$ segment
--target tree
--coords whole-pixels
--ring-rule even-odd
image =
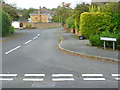
[[[2,36],[5,36],[9,34],[10,32],[11,25],[12,19],[10,15],[3,11],[1,12],[0,13],[1,15],[2,13]]]
[[[16,14],[17,10],[17,7],[16,9],[15,4],[11,4],[11,5],[6,3],[2,5],[2,10],[7,13],[12,17],[14,21],[18,20],[19,17],[17,13]]]
[[[79,25],[80,23],[80,15],[84,12],[88,12],[89,10],[89,6],[91,5],[83,3],[81,4],[77,4],[77,5],[74,10],[73,13],[73,18],[75,19],[75,23],[74,21],[76,31],[79,31],[80,29]]]
[[[72,12],[72,9],[66,7],[64,2],[63,4],[62,2],[62,7],[60,6],[58,6],[55,12],[56,14],[57,15],[53,16],[53,21],[61,22],[62,24],[63,25],[64,25],[68,17],[71,16]]]
[[[23,16],[24,17],[27,19],[31,17],[30,16],[29,14],[35,11],[37,9],[31,8],[27,9],[22,10]]]

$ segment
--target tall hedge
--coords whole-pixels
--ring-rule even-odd
[[[108,14],[101,12],[85,12],[81,14],[80,21],[80,28],[81,34],[85,36],[87,38],[88,38],[92,35],[99,34],[103,31],[108,30],[110,30],[111,20],[111,13],[106,13]]]
[[[5,36],[9,34],[10,33],[11,23],[12,19],[9,14],[8,14],[3,11],[1,12],[0,13],[2,13],[2,36]]]

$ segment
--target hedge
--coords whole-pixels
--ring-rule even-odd
[[[80,21],[80,28],[81,34],[85,36],[86,38],[90,38],[91,35],[99,34],[103,31],[108,30],[110,30],[111,18],[111,14],[109,13],[105,14],[107,13],[99,12],[85,12],[81,14]]]
[[[11,25],[12,19],[9,14],[8,14],[3,11],[1,12],[0,13],[2,13],[2,36],[6,36],[6,35],[10,34]]]

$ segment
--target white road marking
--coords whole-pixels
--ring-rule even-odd
[[[120,76],[120,74],[112,74],[112,76],[116,76],[114,77]]]
[[[38,38],[39,37],[37,36],[32,39],[34,40]]]
[[[53,79],[51,80],[53,81],[74,81],[74,78],[55,78]]]
[[[103,76],[103,74],[82,74],[82,76]]]
[[[28,41],[23,44],[27,44],[33,41],[31,40]]]
[[[99,80],[105,80],[105,78],[83,78],[83,80],[94,80],[92,81]]]
[[[13,81],[13,78],[0,78],[0,81]]]
[[[45,74],[26,74],[23,76],[43,76],[44,78]]]
[[[20,48],[22,46],[17,46],[17,47],[5,53],[6,54],[8,54],[15,50]]]
[[[63,77],[61,76],[68,77],[72,77],[74,75],[72,74],[53,74],[52,77]]]
[[[120,80],[120,78],[115,78],[116,80]]]
[[[8,77],[6,76],[12,77],[16,77],[18,75],[16,74],[0,74],[0,76],[3,76]]]
[[[37,35],[40,36],[40,34]]]
[[[23,79],[23,81],[43,81],[43,79],[38,79],[30,78],[32,79],[28,78],[24,78],[26,79]]]

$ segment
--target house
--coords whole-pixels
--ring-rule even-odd
[[[38,10],[34,10],[36,11],[30,14],[30,18],[31,22],[51,22],[52,18],[52,17],[54,14],[55,13],[51,11],[44,7],[41,9],[41,6]]]
[[[92,0],[92,3],[96,3],[97,5],[109,3],[107,2],[119,2],[120,0]]]
[[[28,24],[28,20],[24,17],[23,17],[22,13],[18,12],[19,17],[18,21],[12,21],[12,26],[14,26],[16,28],[21,29],[25,28]]]

